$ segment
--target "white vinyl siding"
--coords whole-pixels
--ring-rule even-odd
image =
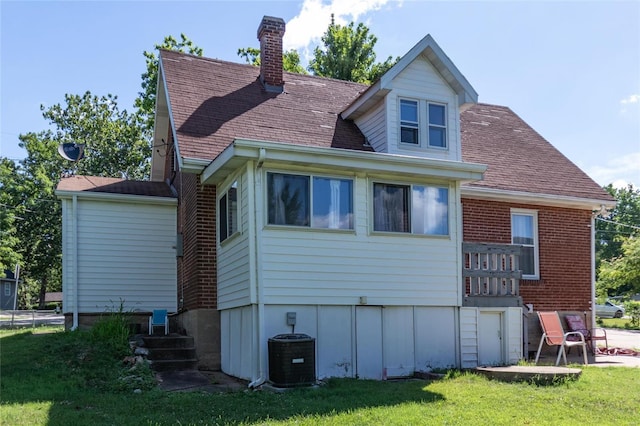
[[[449,238],[432,238],[420,236],[394,235],[371,235],[369,231],[370,210],[367,191],[371,188],[367,179],[357,178],[354,185],[355,200],[354,204],[356,232],[339,233],[307,229],[279,229],[265,228],[262,232],[259,250],[262,268],[260,274],[266,303],[307,303],[356,304],[360,296],[367,296],[370,304],[419,305],[455,306],[458,302],[459,288],[458,281],[460,272],[457,261],[457,228],[451,227]],[[455,200],[457,196],[452,187],[449,196],[449,210],[451,217],[457,217]]]
[[[77,264],[78,308],[79,313],[102,312],[118,309],[122,301],[125,311],[150,311],[154,309],[166,309],[174,313],[177,309],[176,274],[176,205],[164,205],[86,200],[79,199],[77,205],[77,260],[69,259],[65,266],[69,270],[64,276],[65,280],[63,289],[65,310],[70,312],[75,302],[71,277]],[[65,226],[75,226],[71,217],[71,200],[66,200],[65,217]],[[63,255],[65,259],[73,252],[70,239],[65,237]]]
[[[249,175],[245,173],[237,177],[239,193],[239,216],[238,231],[236,235],[218,246],[218,308],[222,309],[249,304],[251,300],[250,285],[249,226],[249,221],[253,219],[253,209],[250,205],[249,194],[253,192],[249,190]]]
[[[355,121],[357,126],[365,136],[374,151],[383,153],[388,152],[388,140],[386,124],[386,109],[385,102],[380,102],[366,114]]]
[[[417,59],[392,81],[392,90],[387,94],[385,103],[386,107],[387,152],[391,153],[457,161],[461,161],[459,126],[458,98],[451,88],[439,75],[426,59]],[[420,109],[423,113],[421,117],[421,123],[420,146],[400,142],[400,99],[421,100]],[[428,131],[427,102],[445,106],[446,128],[446,149],[439,147],[428,147],[427,140]],[[366,129],[362,132],[368,137]]]

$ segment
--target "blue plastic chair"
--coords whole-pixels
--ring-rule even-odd
[[[153,326],[164,326],[164,333],[166,336],[169,332],[169,328],[168,313],[166,309],[158,309],[153,311],[152,315],[149,318],[149,335],[153,335]]]

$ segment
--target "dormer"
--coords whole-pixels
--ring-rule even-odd
[[[386,73],[342,112],[342,118],[354,121],[375,151],[387,153],[456,161],[461,161],[460,116],[461,110],[477,102],[478,95],[471,85],[429,34],[417,44]]]

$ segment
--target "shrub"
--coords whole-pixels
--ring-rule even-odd
[[[121,300],[119,307],[104,315],[95,323],[91,329],[91,340],[95,343],[100,343],[106,349],[113,352],[116,356],[124,355],[129,352],[130,318],[130,314],[124,311],[124,301]]]

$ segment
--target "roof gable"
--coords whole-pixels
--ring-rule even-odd
[[[431,36],[428,34],[419,42],[376,82],[364,93],[353,102],[341,115],[345,118],[354,119],[366,112],[370,107],[378,103],[391,89],[393,80],[413,62],[419,57],[423,57],[429,61],[442,78],[458,96],[458,106],[477,102],[478,96],[476,91]]]

